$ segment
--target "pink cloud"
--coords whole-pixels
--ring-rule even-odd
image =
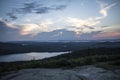
[[[93,38],[104,38],[102,39],[109,38],[120,38],[120,32],[102,32],[104,33],[100,33],[93,36]]]

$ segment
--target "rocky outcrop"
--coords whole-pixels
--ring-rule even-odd
[[[93,66],[81,66],[83,67],[79,67],[68,69],[45,69],[41,68],[33,69],[28,69],[20,70],[16,72],[12,73],[2,77],[0,80],[120,80],[120,70],[110,71],[111,70],[106,70],[102,68],[100,68]]]

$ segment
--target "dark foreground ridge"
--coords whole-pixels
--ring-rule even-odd
[[[56,69],[47,69],[43,68],[31,69],[26,69],[17,71],[10,74],[2,77],[1,80],[119,80],[120,78],[119,73],[120,75],[120,70],[116,70],[112,71],[101,68],[100,68],[93,66],[83,66],[81,67],[77,67],[69,69],[64,69],[60,68]]]

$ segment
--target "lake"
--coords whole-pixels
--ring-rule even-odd
[[[47,52],[29,52],[31,53],[26,53],[16,54],[4,55],[0,56],[0,62],[7,62],[20,61],[24,61],[35,60],[42,59],[55,56],[62,54],[69,53],[67,52],[49,52],[51,53]]]

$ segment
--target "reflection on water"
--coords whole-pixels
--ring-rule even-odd
[[[0,56],[0,62],[7,62],[18,61],[22,61],[35,60],[46,58],[59,55],[62,54],[67,53],[69,52],[51,52],[53,53],[45,52],[39,52],[41,53],[34,52],[30,52],[32,53],[27,53],[17,54],[13,54]]]

